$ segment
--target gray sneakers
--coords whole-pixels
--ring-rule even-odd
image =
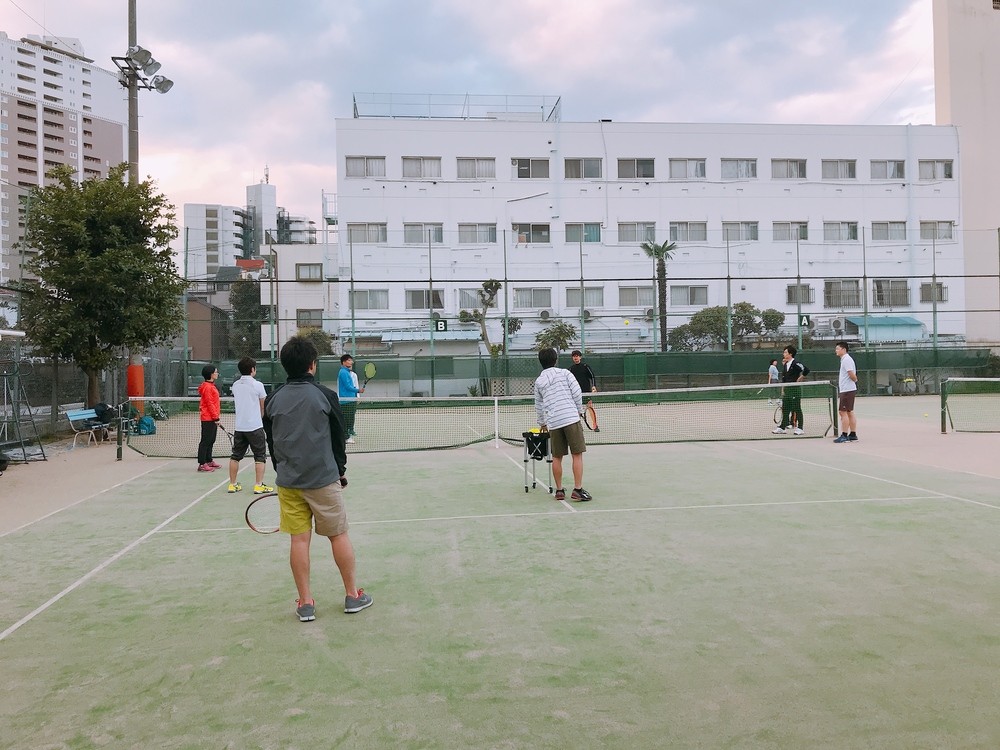
[[[296,613],[302,623],[315,620],[315,600],[303,605],[297,598],[296,602],[297,606]]]
[[[356,613],[372,605],[373,601],[372,597],[364,592],[363,589],[359,588],[357,597],[345,596],[345,613]]]

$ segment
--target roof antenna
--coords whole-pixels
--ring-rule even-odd
[[[269,182],[269,169],[267,165],[265,165],[264,173],[265,183],[268,184]]]

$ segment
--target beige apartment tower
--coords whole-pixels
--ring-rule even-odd
[[[971,311],[967,316],[967,337],[970,342],[1000,343],[1000,149],[997,138],[1000,126],[1000,0],[934,0],[933,6],[936,124],[958,126],[961,154],[961,175],[955,175],[961,186],[961,230],[964,238],[967,308]]]

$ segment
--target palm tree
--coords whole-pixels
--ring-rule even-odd
[[[660,330],[661,351],[667,351],[667,316],[666,312],[667,300],[667,284],[666,261],[672,258],[672,254],[676,247],[676,243],[666,242],[658,244],[654,241],[646,241],[641,244],[641,248],[645,251],[648,257],[653,258],[656,262],[656,277],[658,296],[658,310]]]

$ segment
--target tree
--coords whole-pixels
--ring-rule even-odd
[[[693,330],[690,323],[676,326],[670,330],[668,337],[669,346],[671,351],[697,351],[706,348],[710,345],[710,341]]]
[[[676,247],[676,243],[665,242],[658,245],[655,241],[645,241],[641,246],[648,256],[656,261],[656,277],[658,297],[658,311],[660,326],[661,351],[667,351],[667,284],[666,261],[672,258],[672,254]]]
[[[235,281],[230,286],[229,299],[232,310],[232,322],[230,336],[230,350],[236,358],[246,356],[259,357],[261,350],[261,325],[267,320],[268,310],[267,306],[261,304],[261,294],[260,281],[249,278]]]
[[[761,321],[763,332],[771,336],[776,336],[778,330],[784,323],[786,318],[785,314],[772,308],[761,311]]]
[[[480,308],[472,311],[460,310],[458,319],[462,323],[477,322],[480,326],[482,340],[491,355],[495,356],[503,352],[503,344],[491,344],[487,327],[487,313],[490,308],[496,306],[496,299],[499,292],[502,288],[502,284],[496,279],[490,279],[482,283],[482,287],[478,292],[478,297]],[[522,325],[521,319],[513,317],[501,319],[501,324],[508,337],[514,334]]]
[[[539,351],[545,348],[553,348],[557,351],[569,350],[572,346],[572,342],[576,337],[576,328],[571,324],[562,321],[558,321],[550,325],[546,328],[536,334],[534,350]]]
[[[187,283],[177,274],[169,243],[178,236],[174,207],[149,179],[132,186],[125,180],[127,164],[112,168],[106,179],[88,179],[77,183],[72,168],[60,165],[46,174],[48,186],[33,188],[24,239],[19,246],[38,252],[25,266],[35,278],[20,283],[23,296],[21,319],[38,354],[53,358],[70,359],[88,375],[87,405],[100,402],[100,374],[127,348],[132,354],[171,340],[182,331],[185,311],[181,297]]]
[[[334,353],[333,346],[333,336],[320,328],[316,327],[303,327],[298,329],[297,336],[305,339],[311,342],[316,347],[318,355],[322,356],[327,355],[331,355]]]
[[[704,340],[707,346],[727,347],[729,340],[729,326],[726,306],[718,306],[703,309],[692,316],[690,324],[694,335]],[[731,314],[732,340],[734,344],[745,341],[749,336],[760,333],[763,329],[761,318],[762,312],[750,302],[738,302],[733,305]]]

